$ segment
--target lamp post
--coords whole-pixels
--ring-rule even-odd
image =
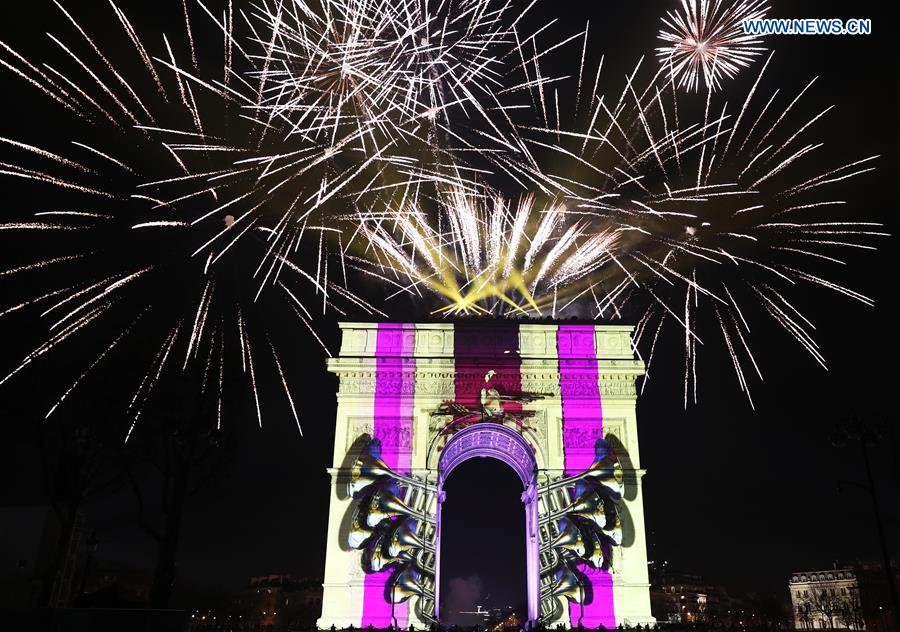
[[[861,449],[866,477],[866,484],[858,486],[869,493],[875,518],[881,551],[885,576],[892,602],[895,625],[900,623],[900,599],[891,567],[891,563],[881,513],[880,505],[874,483],[869,455],[869,448],[888,436],[891,428],[884,424],[880,424],[877,429],[870,428],[858,421],[853,421],[844,429],[839,429],[832,433],[831,442],[836,447],[845,447],[849,441],[859,441]]]
[[[87,553],[79,591],[79,595],[83,595],[85,591],[86,583],[90,569],[94,554],[95,554],[99,545],[99,539],[94,530],[91,534],[86,542],[86,551]]]

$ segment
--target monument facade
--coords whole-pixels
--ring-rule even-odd
[[[565,323],[547,324],[476,320],[451,323],[343,323],[340,356],[329,360],[328,367],[339,379],[331,494],[321,627],[426,627],[441,619],[440,573],[443,484],[455,467],[471,458],[495,458],[509,465],[520,478],[525,515],[528,622],[597,628],[653,623],[650,607],[636,414],[636,380],[645,369],[632,350],[631,327]],[[472,546],[485,546],[474,533]]]

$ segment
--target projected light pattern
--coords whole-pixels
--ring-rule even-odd
[[[412,429],[415,359],[403,359],[413,352],[413,327],[402,324],[396,325],[381,323],[379,329],[376,362],[381,375],[401,376],[399,391],[386,383],[384,378],[377,380],[375,388],[373,430],[374,437],[395,436],[399,439],[390,443],[401,446],[403,437],[411,439]],[[386,589],[401,581],[396,577],[392,578],[390,568],[379,571],[372,569],[370,560],[370,572],[365,579],[363,626],[383,627],[385,616],[389,614],[384,609]],[[382,553],[393,559],[400,555],[402,545],[407,547],[420,542],[416,534],[419,524],[410,517],[390,534],[391,544]],[[422,558],[423,551],[415,550],[413,555],[414,565],[406,564],[407,580],[424,590],[427,586],[427,575],[423,569],[427,565]],[[382,454],[386,466],[401,473],[408,474],[410,467],[409,454],[397,450]],[[397,626],[406,628],[408,602],[403,598],[395,607],[393,617]],[[392,591],[392,602],[397,600],[396,591]],[[412,586],[408,586],[403,595],[407,596]]]
[[[594,329],[591,325],[561,325],[557,336],[561,380],[560,387],[564,421],[563,436],[566,475],[571,476],[601,464],[607,458],[611,464],[607,480],[615,481],[618,474],[618,488],[598,487],[595,492],[606,492],[606,507],[615,508],[615,502],[621,499],[621,469],[609,445],[603,441],[603,409],[599,387],[599,379],[596,362],[597,353]],[[589,604],[574,602],[570,604],[570,618],[587,627],[605,626],[612,629],[616,625],[609,556],[610,544],[621,544],[621,526],[615,513],[608,516],[603,512],[603,519],[594,523],[601,529],[609,529],[613,536],[602,533],[598,537],[592,525],[579,518],[572,518],[560,533],[575,531],[583,548],[580,557],[590,560],[577,566],[581,578],[591,586],[593,598]],[[603,496],[596,495],[593,502],[600,500],[599,510],[604,511]],[[584,447],[596,436],[593,453]],[[585,493],[584,487],[573,488],[573,495]],[[578,384],[585,384],[588,388],[578,388]],[[575,573],[571,566],[567,571]]]
[[[380,441],[372,440],[357,459],[352,470],[350,485],[358,506],[347,541],[351,547],[362,550],[361,564],[365,574],[361,626],[387,627],[391,625],[406,627],[408,619],[408,602],[411,597],[421,598],[416,603],[419,608],[434,603],[434,531],[437,525],[433,514],[409,507],[402,497],[433,497],[437,489],[418,478],[398,474],[378,456],[381,446]],[[427,616],[428,612],[420,612],[420,617]]]
[[[345,477],[348,493],[355,501],[346,509],[350,527],[342,536],[350,547],[360,551],[359,565],[364,574],[360,624],[379,626],[432,620],[432,613],[440,610],[440,529],[443,483],[457,465],[474,456],[497,458],[511,466],[522,479],[528,550],[529,619],[551,624],[569,622],[574,625],[615,627],[620,620],[613,592],[614,549],[623,545],[623,526],[618,512],[625,493],[625,473],[614,448],[605,437],[599,357],[610,353],[599,348],[598,329],[592,325],[561,324],[557,326],[474,322],[453,325],[451,350],[443,343],[445,327],[437,329],[408,324],[378,324],[375,339],[359,336],[359,343],[371,346],[376,373],[371,424],[371,435],[350,436],[355,445],[348,456],[352,464]],[[527,392],[522,388],[536,360],[523,359],[522,345],[534,345],[540,335],[542,354],[556,359],[558,382],[546,392]],[[558,410],[561,417],[559,456],[565,470],[547,474],[539,460],[550,448],[544,426],[527,426],[523,420],[546,419],[547,411]],[[418,399],[436,391],[452,395],[431,411],[424,451],[427,467],[412,467],[422,430],[412,412],[425,401]],[[438,384],[421,376],[434,360],[419,362],[425,340],[439,344],[454,368]],[[623,358],[631,352],[615,336],[616,345]]]

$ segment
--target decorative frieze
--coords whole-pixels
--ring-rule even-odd
[[[374,394],[377,379],[380,393],[387,395],[395,394],[399,396],[416,395],[433,396],[437,398],[452,398],[459,384],[472,384],[480,386],[485,376],[482,372],[459,375],[451,372],[407,372],[368,370],[354,371],[339,371],[340,383],[339,393],[343,395]],[[567,375],[565,379],[567,391],[574,397],[589,396],[595,392],[599,383],[601,397],[618,397],[631,398],[636,397],[636,375],[632,373],[600,373],[598,382],[594,382],[594,377],[587,372],[583,375],[575,374]],[[550,397],[559,397],[561,388],[559,373],[523,373],[521,375],[521,391],[528,393],[535,393]]]
[[[390,452],[411,452],[413,448],[414,434],[412,428],[402,423],[400,419],[391,419],[379,418],[380,423],[376,429],[373,418],[349,418],[350,431],[347,436],[347,450],[361,436],[366,435],[380,441],[383,451]]]
[[[579,423],[577,421],[567,422],[563,429],[563,440],[565,445],[571,448],[579,450],[593,450],[598,439],[602,439],[604,434],[603,428],[592,420]]]

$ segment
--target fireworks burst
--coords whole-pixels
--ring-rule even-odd
[[[383,137],[382,142],[428,142],[426,136],[434,121],[447,120],[453,111],[468,106],[490,127],[496,124],[484,109],[497,103],[491,91],[502,86],[503,64],[498,57],[510,49],[513,37],[508,25],[521,17],[508,18],[509,4],[497,7],[481,0],[455,0],[443,3],[414,0],[386,3],[375,0],[325,0],[319,12],[313,12],[305,2],[294,0],[290,2],[262,2],[253,13],[264,35],[261,69],[255,74],[259,82],[260,106],[270,118],[283,117],[294,123],[288,132],[331,138],[332,143],[343,125],[352,126],[359,137]]]
[[[661,70],[641,89],[634,87],[639,68],[627,78],[626,87],[609,108],[604,97],[595,95],[584,118],[589,122],[582,132],[564,132],[562,144],[554,144],[558,129],[531,127],[535,142],[570,160],[565,179],[559,178],[559,189],[569,191],[570,213],[580,211],[617,235],[616,246],[611,252],[619,266],[607,266],[587,279],[600,297],[595,317],[617,317],[625,310],[642,309],[635,337],[651,365],[656,344],[665,323],[674,324],[685,342],[685,403],[697,400],[697,351],[719,340],[730,355],[740,388],[750,397],[748,371],[762,378],[761,367],[750,345],[752,314],[759,313],[771,319],[824,367],[825,359],[814,339],[813,318],[801,309],[795,296],[804,284],[824,288],[871,306],[869,298],[827,277],[826,266],[838,269],[847,263],[845,252],[874,249],[874,241],[885,235],[880,224],[839,215],[847,201],[829,192],[842,182],[873,170],[874,156],[848,161],[825,170],[814,169],[808,160],[823,144],[808,137],[831,107],[807,113],[803,100],[815,79],[792,96],[778,100],[778,90],[764,98],[759,88],[768,67],[768,60],[737,110],[715,102],[710,91],[700,117],[688,117],[671,76],[660,81]]]
[[[682,0],[682,12],[669,11],[662,19],[664,27],[659,33],[659,39],[665,44],[657,48],[657,56],[679,86],[691,91],[697,91],[702,80],[709,91],[719,89],[724,78],[733,78],[741,69],[746,67],[765,50],[759,36],[745,33],[742,24],[745,20],[754,20],[764,18],[770,8],[764,0],[740,0],[731,4],[720,0]]]
[[[101,369],[126,354],[141,370],[129,392],[129,438],[160,382],[192,371],[220,426],[225,388],[237,379],[249,389],[262,424],[261,371],[275,375],[300,426],[279,342],[279,314],[286,313],[317,339],[315,319],[329,313],[387,316],[351,289],[352,273],[377,277],[394,288],[393,295],[441,297],[435,313],[517,316],[584,314],[603,320],[639,316],[636,338],[651,363],[660,333],[675,324],[685,348],[685,402],[696,399],[698,349],[719,336],[748,398],[750,373],[763,374],[749,343],[752,312],[761,310],[823,365],[811,318],[797,307],[797,286],[821,286],[868,304],[870,299],[829,278],[826,266],[843,266],[845,249],[872,249],[879,225],[835,215],[845,201],[829,190],[873,168],[871,157],[816,171],[807,162],[822,146],[808,138],[828,109],[805,115],[804,94],[760,96],[767,63],[737,110],[712,94],[763,51],[758,40],[743,34],[740,20],[764,17],[769,6],[761,1],[683,0],[683,12],[664,18],[662,66],[638,88],[639,63],[620,93],[609,98],[601,86],[601,64],[588,75],[588,29],[547,45],[519,28],[524,13],[492,0],[325,0],[314,5],[297,0],[262,0],[250,7],[178,3],[182,32],[152,42],[111,2],[119,40],[114,55],[60,4],[71,38],[50,36],[60,55],[44,64],[0,42],[0,65],[63,112],[68,141],[2,137],[1,176],[54,202],[5,218],[0,236],[17,239],[28,257],[0,271],[14,289],[0,315],[37,314],[50,333],[1,378],[3,384],[77,340],[90,351],[45,412],[49,418]],[[569,54],[569,42],[581,43],[574,87],[541,66],[553,54]],[[678,88],[698,91],[701,79],[706,86],[705,104],[679,102]],[[508,196],[502,178],[527,194]],[[560,104],[574,104],[571,121]]]
[[[378,274],[399,289],[394,295],[405,293],[421,297],[421,287],[439,294],[447,304],[432,313],[458,314],[539,315],[549,309],[555,316],[558,299],[569,299],[569,289],[580,280],[596,272],[611,261],[610,251],[617,238],[610,231],[593,231],[587,221],[570,221],[564,205],[554,202],[539,210],[532,195],[522,196],[514,208],[502,195],[478,195],[453,188],[440,199],[436,222],[416,204],[383,217],[363,215],[358,218],[360,229],[371,245],[366,272]]]
[[[206,79],[193,35],[200,20],[191,20],[185,3],[181,38],[163,37],[158,56],[117,6],[111,8],[130,56],[107,54],[70,12],[57,4],[76,35],[72,42],[50,35],[65,55],[51,63],[34,62],[5,44],[3,65],[65,110],[69,141],[49,140],[47,144],[0,138],[11,161],[3,164],[2,175],[40,188],[38,211],[0,225],[33,259],[0,272],[20,296],[0,314],[28,312],[45,321],[50,335],[0,378],[3,384],[64,348],[83,345],[88,358],[44,413],[49,419],[103,366],[121,366],[122,357],[145,370],[136,379],[128,404],[129,423],[122,436],[129,439],[159,382],[194,375],[219,427],[227,383],[249,386],[262,424],[258,377],[261,371],[277,373],[299,429],[300,421],[277,349],[279,337],[292,336],[272,313],[286,313],[318,340],[314,324],[316,311],[344,313],[348,306],[384,317],[336,279],[330,249],[336,229],[323,221],[331,211],[324,203],[342,189],[360,197],[375,172],[384,172],[383,149],[361,154],[350,169],[336,167],[334,145],[346,148],[353,142],[344,136],[319,139],[320,120],[312,122],[306,133],[285,133],[284,118],[260,106],[267,83],[251,84],[246,77],[260,77],[254,54],[233,35],[230,13],[215,27],[227,33],[221,79]],[[243,67],[234,59],[233,49],[243,56]],[[289,155],[290,165],[272,166]],[[46,210],[48,195],[58,210]],[[270,180],[282,178],[280,189]]]
[[[113,2],[110,16],[118,28],[97,42],[74,14],[54,0],[71,31],[49,36],[61,55],[44,64],[2,43],[1,66],[62,109],[70,142],[0,139],[11,160],[0,165],[0,175],[45,188],[59,208],[10,218],[0,229],[25,241],[34,258],[1,272],[8,279],[43,277],[49,285],[0,309],[0,315],[29,312],[48,322],[51,335],[11,368],[3,383],[78,336],[99,341],[86,366],[46,412],[52,416],[93,373],[128,352],[146,360],[129,405],[129,438],[156,386],[170,374],[196,372],[220,426],[224,388],[232,366],[252,393],[261,425],[260,367],[277,374],[299,427],[299,419],[279,355],[273,314],[287,312],[316,339],[315,314],[358,312],[387,317],[351,290],[343,255],[354,243],[345,239],[337,218],[352,210],[375,214],[435,185],[472,188],[475,169],[464,168],[466,152],[512,152],[515,132],[494,92],[508,89],[525,41],[514,28],[524,14],[492,0],[462,0],[382,2],[371,0],[263,1],[246,8],[226,0],[217,8],[201,0],[176,2],[182,31],[149,40]],[[152,349],[122,349],[137,339]]]

